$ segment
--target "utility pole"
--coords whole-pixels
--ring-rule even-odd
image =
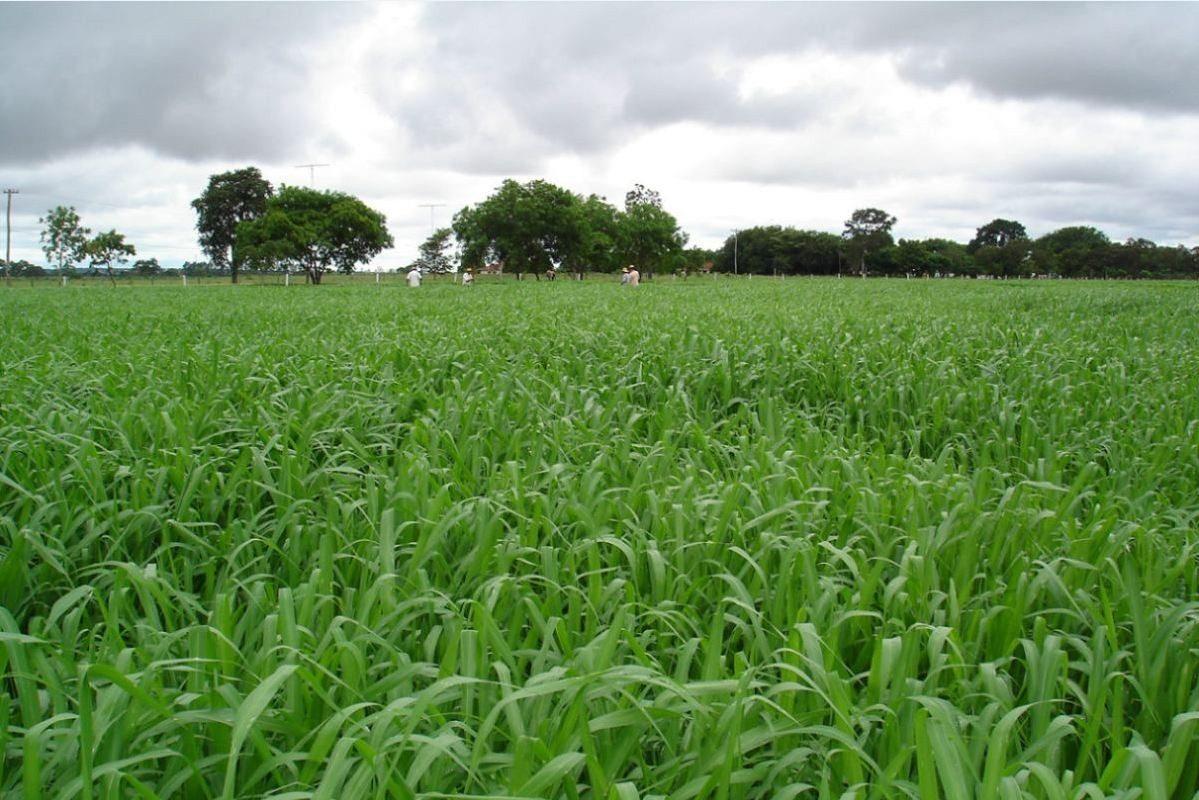
[[[733,229],[732,233],[734,237],[734,274],[737,275],[738,273],[737,252],[738,250],[738,235],[739,231]]]
[[[295,165],[295,168],[308,169],[310,172],[310,187],[314,187],[315,177],[315,169],[321,167],[327,167],[332,165],[325,163],[309,163],[311,164]]]
[[[6,283],[10,283],[11,273],[11,226],[12,198],[14,194],[18,194],[19,190],[11,188],[7,188],[3,190],[7,200],[6,221],[6,246],[5,269],[5,279]]]
[[[428,204],[421,204],[417,207],[425,208],[429,208],[430,214],[430,231],[431,235],[436,232],[435,222],[434,217],[436,208],[445,206],[445,203],[432,203]]]

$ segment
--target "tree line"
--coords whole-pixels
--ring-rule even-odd
[[[1015,277],[1037,275],[1116,278],[1199,277],[1199,248],[1161,246],[1141,238],[1115,243],[1093,226],[1069,226],[1032,240],[1018,221],[997,218],[979,227],[973,239],[965,244],[942,238],[893,239],[896,217],[878,208],[857,209],[839,234],[777,225],[756,226],[735,232],[716,251],[687,246],[688,238],[657,192],[637,183],[617,206],[598,194],[582,195],[541,179],[523,183],[508,179],[484,200],[457,211],[450,226],[431,233],[411,266],[434,273],[487,270],[534,276],[564,270],[581,278],[587,272],[612,272],[633,263],[650,278],[656,272],[709,271],[780,275],[945,275]],[[199,245],[210,261],[184,263],[184,275],[228,275],[235,284],[243,270],[298,272],[317,285],[328,271],[352,272],[394,244],[383,214],[347,193],[284,185],[276,191],[255,166],[212,175],[202,193],[193,201]],[[136,255],[136,248],[114,229],[92,235],[73,207],[59,205],[42,218],[42,248],[57,274],[71,274],[85,262],[90,273],[112,276]],[[8,265],[7,275],[45,275],[45,268],[22,261]],[[134,261],[131,272],[151,276],[164,272],[156,258]]]
[[[894,240],[891,231],[897,219],[876,208],[856,210],[840,235],[775,225],[748,228],[728,237],[723,246],[711,254],[716,271],[775,275],[811,274],[940,275],[1009,277],[1052,276],[1073,278],[1199,278],[1199,248],[1160,245],[1139,237],[1117,243],[1092,226],[1067,226],[1033,239],[1019,221],[997,218],[977,228],[975,236],[966,244],[942,238]]]

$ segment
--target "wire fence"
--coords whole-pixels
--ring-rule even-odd
[[[161,287],[180,286],[195,287],[228,286],[233,283],[230,275],[183,275],[177,272],[155,275],[143,275],[117,270],[111,277],[105,273],[78,273],[71,275],[10,276],[0,281],[0,286],[23,287]],[[406,272],[364,272],[348,274],[328,272],[322,276],[321,285],[362,285],[401,286],[406,284]],[[302,286],[307,283],[305,275],[293,273],[241,272],[238,277],[238,286]],[[475,275],[475,284],[511,283],[519,281],[549,283],[545,275],[505,273],[484,273]],[[422,285],[461,284],[461,273],[423,275]],[[620,273],[585,272],[581,278],[585,281],[619,281]],[[680,280],[684,278],[659,272],[656,276],[643,275],[642,280]],[[553,281],[576,281],[580,279],[576,273],[559,272]],[[686,280],[708,279],[714,277],[693,273]]]

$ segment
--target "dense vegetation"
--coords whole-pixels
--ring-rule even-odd
[[[779,226],[759,226],[740,231],[735,239],[732,235],[711,257],[717,271],[773,275],[829,275],[858,272],[861,261],[872,275],[934,275],[1025,277],[1036,275],[1069,278],[1199,278],[1199,248],[1159,245],[1142,237],[1114,243],[1102,232],[1090,226],[1072,226],[1058,229],[1032,240],[1019,222],[997,219],[980,227],[972,242],[965,244],[941,238],[893,240],[888,231],[862,253],[851,236]]]
[[[556,798],[1191,798],[1199,781],[1199,392],[1197,289],[1188,284],[890,282],[810,280],[660,281],[631,290],[595,283],[390,288],[28,289],[0,292],[0,795],[16,798],[379,798],[512,796]]]

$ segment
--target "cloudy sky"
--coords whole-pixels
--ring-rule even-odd
[[[15,188],[13,257],[41,262],[37,217],[56,204],[74,204],[92,229],[116,228],[165,265],[199,257],[190,204],[211,173],[254,163],[275,184],[309,182],[297,164],[325,161],[315,185],[354,193],[386,214],[397,245],[378,259],[383,267],[407,264],[430,226],[428,203],[436,203],[439,225],[464,204],[479,201],[504,178],[545,178],[577,191],[617,199],[636,181],[658,189],[696,245],[717,246],[732,228],[775,223],[837,232],[855,207],[879,206],[898,216],[899,237],[942,235],[967,241],[976,227],[997,216],[1020,219],[1034,236],[1067,224],[1092,224],[1118,239],[1137,234],[1165,244],[1199,242],[1199,4],[450,4],[0,4],[6,79],[0,90],[0,185]]]

